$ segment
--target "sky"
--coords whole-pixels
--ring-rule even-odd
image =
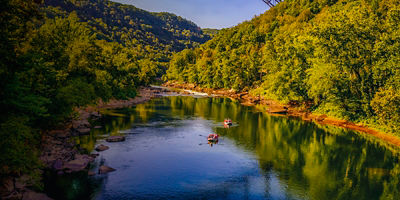
[[[219,29],[232,27],[246,20],[250,20],[255,16],[264,13],[268,8],[268,6],[260,0],[112,0],[112,1],[125,4],[129,4],[142,9],[153,12],[170,12],[182,17],[195,23],[202,28],[215,28]]]

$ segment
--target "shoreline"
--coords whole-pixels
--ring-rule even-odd
[[[182,84],[171,82],[167,82],[160,87],[156,86],[142,87],[138,90],[138,95],[134,98],[123,100],[112,100],[107,103],[101,102],[95,106],[89,106],[75,110],[80,115],[75,119],[66,123],[64,127],[57,130],[51,130],[43,133],[42,140],[41,153],[39,159],[45,167],[38,169],[43,177],[43,170],[48,171],[52,171],[59,175],[81,172],[87,172],[89,177],[97,173],[88,169],[88,167],[100,153],[84,152],[71,138],[88,134],[92,129],[101,128],[93,125],[89,122],[94,122],[102,118],[100,110],[105,109],[115,109],[129,107],[135,105],[144,103],[154,98],[158,98],[166,96],[195,96],[220,97],[225,97],[237,100],[243,105],[248,106],[255,106],[259,105],[268,107],[266,109],[262,107],[262,111],[272,115],[293,117],[323,125],[328,125],[357,131],[361,133],[370,135],[396,147],[400,147],[400,138],[395,136],[383,133],[363,125],[353,123],[345,120],[341,120],[322,115],[313,114],[305,110],[299,110],[299,107],[295,105],[283,105],[275,101],[252,96],[247,92],[238,92],[231,90],[220,89],[216,90],[207,88],[202,88],[198,87],[193,84]],[[22,199],[26,198],[33,199],[52,199],[43,193],[35,192],[32,188],[31,178],[26,175],[19,177],[10,177],[5,184],[8,186],[8,193],[0,194],[1,199]],[[181,89],[181,91],[176,91],[175,89]]]
[[[42,130],[41,144],[39,157],[42,167],[36,169],[41,180],[36,180],[28,175],[24,174],[18,177],[11,176],[4,178],[4,182],[0,186],[0,199],[28,199],[52,200],[45,193],[35,192],[34,185],[39,184],[43,184],[44,171],[53,171],[55,174],[60,175],[87,171],[89,177],[94,174],[88,168],[99,154],[97,153],[86,152],[78,146],[72,138],[75,137],[89,134],[92,129],[101,128],[90,123],[101,119],[102,116],[99,110],[104,109],[114,109],[128,107],[146,102],[158,97],[173,93],[169,90],[164,88],[142,87],[138,89],[138,95],[134,98],[123,100],[112,100],[106,103],[102,102],[95,106],[88,106],[84,108],[78,108],[74,110],[78,113],[78,117],[64,124],[59,128],[55,130]]]
[[[356,124],[352,122],[331,117],[324,114],[320,115],[314,114],[309,111],[300,108],[299,106],[286,104],[280,104],[279,102],[262,98],[253,96],[246,92],[237,92],[233,90],[219,89],[203,88],[199,87],[194,84],[185,84],[174,82],[168,82],[163,84],[163,86],[167,87],[190,90],[194,91],[222,97],[226,97],[237,100],[243,105],[248,106],[257,106],[255,105],[267,106],[267,109],[262,111],[268,113],[272,115],[287,116],[299,118],[305,121],[310,121],[323,125],[329,125],[356,131],[365,134],[371,135],[391,145],[398,147],[400,147],[400,138],[396,136],[376,130],[365,125],[361,124]]]

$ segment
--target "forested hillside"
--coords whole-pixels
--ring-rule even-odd
[[[141,45],[160,50],[175,51],[179,51],[187,48],[191,48],[205,42],[211,38],[207,35],[203,35],[202,30],[195,24],[171,13],[152,13],[135,7],[131,5],[126,5],[105,0],[45,0],[43,6],[46,12],[50,17],[59,16],[64,16],[68,13],[75,11],[81,20],[87,22],[97,33],[97,38],[109,41],[116,41],[123,44],[136,45]]]
[[[203,30],[202,28],[203,33],[210,36],[211,37],[213,37],[218,34],[219,30],[219,29],[204,28]]]
[[[203,36],[200,28],[194,24],[172,14],[164,13],[151,13],[129,6],[102,0],[82,0],[56,1],[26,0],[5,0],[2,4],[0,16],[0,49],[1,53],[0,66],[0,147],[0,178],[5,174],[32,173],[39,165],[38,156],[42,132],[62,125],[73,117],[75,108],[96,104],[101,100],[105,102],[113,98],[124,99],[136,96],[136,89],[140,86],[149,84],[162,73],[166,64],[169,60],[171,52],[195,46],[207,40],[208,36]]]
[[[379,126],[387,131],[399,134],[400,116],[400,1],[396,0],[285,0],[260,16],[229,29],[222,30],[211,40],[199,48],[192,50],[185,50],[174,55],[164,79],[197,84],[203,87],[214,88],[224,88],[249,91],[255,95],[261,95],[267,98],[282,101],[313,102],[312,111],[355,121],[359,121]]]

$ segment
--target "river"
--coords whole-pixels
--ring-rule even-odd
[[[324,126],[292,118],[269,115],[257,108],[243,106],[236,102],[226,98],[201,98],[175,96],[154,99],[149,102],[124,109],[106,111],[101,122],[102,129],[93,130],[90,135],[76,138],[78,144],[91,152],[96,145],[104,144],[110,147],[108,151],[101,152],[91,169],[95,171],[101,163],[116,169],[116,171],[103,175],[87,176],[87,173],[60,176],[48,175],[45,181],[45,190],[49,196],[58,199],[214,199],[319,199],[323,200],[336,199],[398,199],[400,195],[400,172],[399,155],[396,148],[386,146],[370,137],[359,133],[330,126]],[[126,135],[126,141],[121,143],[108,143],[104,140],[108,135]],[[211,133],[218,133],[220,138],[217,144],[209,145],[206,136]],[[222,121],[226,118],[231,118],[234,123],[231,128],[224,128]]]

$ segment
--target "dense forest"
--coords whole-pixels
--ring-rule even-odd
[[[129,6],[103,0],[61,1],[21,0],[6,0],[2,2],[0,18],[0,49],[1,53],[0,68],[0,151],[0,175],[30,173],[40,165],[38,158],[40,142],[43,132],[61,125],[73,117],[75,108],[95,104],[100,100],[107,101],[113,98],[122,99],[134,97],[138,86],[149,84],[163,72],[172,52],[197,46],[211,38],[202,33],[201,29],[191,22],[169,13],[151,13]]]
[[[167,13],[152,13],[130,6],[103,0],[13,0],[4,0],[0,9],[0,54],[0,154],[0,177],[5,174],[19,175],[25,173],[30,173],[40,165],[38,158],[41,136],[44,131],[61,125],[73,117],[75,108],[95,104],[100,100],[107,101],[113,98],[120,99],[135,97],[137,87],[149,84],[166,72],[163,79],[189,83],[194,83],[202,87],[234,89],[247,92],[283,102],[312,102],[311,111],[318,113],[325,113],[336,117],[378,126],[388,132],[400,135],[400,2],[396,0],[286,0],[259,16],[232,28],[219,30],[207,29],[202,30],[193,23],[175,15]]]
[[[56,16],[64,16],[75,11],[81,20],[87,22],[97,34],[97,38],[109,41],[116,41],[123,44],[135,47],[141,45],[145,48],[155,49],[159,51],[179,51],[188,48],[196,47],[210,39],[209,35],[203,34],[202,29],[192,22],[170,13],[153,13],[139,9],[131,5],[126,5],[106,0],[45,0],[43,6],[47,15],[53,18]]]
[[[203,30],[202,28],[203,33],[210,36],[211,38],[215,36],[217,33],[218,35],[219,29],[204,28]]]
[[[223,29],[211,40],[198,48],[185,50],[175,54],[164,79],[196,84],[202,87],[234,89],[240,91],[249,91],[253,94],[287,103],[292,102],[312,102],[311,111],[318,113],[323,113],[340,118],[368,124],[399,135],[400,117],[400,1],[396,0],[286,0],[261,15],[230,29]]]

